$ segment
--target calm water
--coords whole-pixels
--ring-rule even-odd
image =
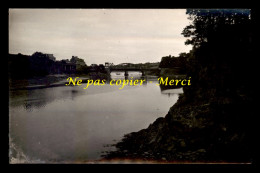
[[[181,94],[183,89],[174,89],[161,92],[160,88],[157,84],[156,78],[152,83],[148,82],[142,86],[126,86],[119,91],[119,86],[112,86],[108,84],[101,86],[90,86],[88,89],[84,90],[85,85],[79,86],[65,86],[41,89],[29,90],[22,90],[10,92],[9,107],[9,123],[10,149],[11,163],[24,162],[36,163],[41,162],[47,163],[52,162],[71,162],[94,161],[100,159],[103,152],[116,149],[107,144],[113,144],[119,141],[126,134],[146,128],[159,117],[164,117],[167,113],[169,109],[177,100],[180,92]],[[112,78],[116,78],[121,75],[111,74]],[[138,73],[133,73],[129,76],[138,76]]]

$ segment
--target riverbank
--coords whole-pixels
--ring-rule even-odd
[[[76,75],[64,75],[66,74],[59,75],[55,74],[57,75],[49,75],[41,77],[36,77],[25,79],[9,79],[9,89],[10,91],[15,90],[23,90],[38,89],[52,87],[65,86],[65,85],[67,82],[67,78],[70,77],[76,77]],[[86,82],[89,77],[88,75],[77,75],[77,77],[79,77],[84,81],[82,81],[83,83]]]
[[[159,118],[147,128],[142,130],[125,135],[123,139],[119,143],[115,144],[117,151],[110,152],[103,156],[105,160],[112,160],[116,159],[121,160],[127,159],[134,160],[153,161],[171,163],[179,163],[183,162],[188,163],[238,163],[250,163],[252,154],[250,151],[251,138],[251,132],[248,130],[251,122],[247,119],[244,119],[240,116],[248,113],[248,100],[235,100],[232,98],[224,97],[214,98],[209,101],[207,100],[190,103],[191,102],[185,102],[185,98],[181,96],[176,104],[172,106],[167,114],[164,118]]]

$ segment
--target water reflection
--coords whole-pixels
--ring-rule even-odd
[[[57,100],[61,100],[68,99],[74,100],[77,96],[93,94],[113,91],[115,89],[106,86],[102,87],[103,86],[95,86],[95,90],[92,86],[85,90],[81,87],[69,86],[65,86],[63,87],[59,87],[38,89],[32,90],[14,90],[9,92],[10,99],[9,100],[10,106],[23,106],[26,110],[30,111],[35,108],[38,109],[45,106],[45,105]],[[124,76],[124,72],[116,72],[112,72],[109,80],[106,80],[106,85],[110,85],[111,80],[116,80],[112,82],[114,83],[118,80],[129,80],[129,85],[127,86],[132,86],[137,87],[137,85],[130,85],[130,81],[139,80],[144,80],[141,86],[146,86],[151,80],[155,86],[158,82],[158,81],[156,76],[142,77],[141,73],[136,72],[136,73],[132,72],[128,77]],[[182,88],[178,87],[172,86],[159,85],[160,89],[162,95],[174,96],[175,94],[179,94],[183,92]],[[94,79],[100,79],[99,77]],[[122,88],[125,89],[130,89],[128,88]]]
[[[131,78],[131,77],[140,78],[142,77],[142,72],[138,71],[129,71],[128,70],[127,75],[125,75],[125,71],[117,71],[115,72],[111,72],[110,74],[111,78],[118,78],[118,77],[122,78],[126,76]]]
[[[167,86],[160,84],[159,87],[160,85],[161,94],[166,95],[168,95],[168,97],[174,96],[174,95],[178,94],[178,95],[183,93],[183,89],[184,88],[177,86],[178,87],[174,86],[167,85]]]
[[[49,88],[30,90],[22,90],[10,91],[9,94],[9,102],[10,106],[23,106],[26,110],[30,111],[35,108],[36,109],[47,106],[45,105],[56,100],[60,100],[69,99],[74,100],[74,98],[78,96],[83,94],[85,92],[81,89],[77,88],[73,86],[67,86],[65,87],[59,87]]]
[[[124,71],[117,71],[115,72],[111,72],[109,78],[108,77],[107,83],[110,83],[111,80],[130,80],[128,81],[133,80],[133,81],[136,80],[141,80],[141,79],[145,81],[141,82],[145,85],[147,84],[147,77],[142,75],[143,74],[139,71],[131,71],[127,72],[127,74],[126,76]]]
[[[54,161],[62,162],[89,161],[98,160],[101,156],[103,151],[113,150],[113,147],[103,147],[120,140],[125,134],[137,131],[146,128],[159,117],[165,116],[172,105],[177,101],[180,90],[169,90],[163,89],[156,85],[157,77],[151,79],[147,79],[146,85],[131,87],[133,86],[126,86],[119,91],[118,86],[112,86],[108,84],[101,86],[89,86],[87,90],[82,89],[86,86],[64,86],[31,90],[24,90],[10,91],[9,107],[10,127],[10,135],[14,144],[30,159],[29,162],[33,162],[33,160],[40,160],[48,163]],[[171,94],[169,98],[167,94]]]
[[[179,95],[183,93],[183,89],[181,88],[177,88],[179,89],[170,89],[164,90],[162,91],[161,89],[161,94],[166,95],[169,97],[174,96],[177,94]]]

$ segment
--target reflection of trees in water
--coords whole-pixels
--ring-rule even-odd
[[[13,93],[9,100],[10,100],[10,105],[13,106],[21,106],[28,111],[32,111],[34,109],[38,109],[44,107],[48,104],[56,100],[68,99],[72,99],[72,100],[76,97],[83,94],[81,93],[85,91],[83,91],[72,88],[64,88],[60,87],[56,88],[52,88],[42,89],[31,90],[17,91],[17,93],[13,92]]]
[[[168,97],[178,94],[180,94],[183,92],[171,92],[174,90],[183,88],[181,87],[183,86],[179,86],[171,85],[173,86],[167,85],[168,86],[161,84],[159,85],[161,93],[161,94],[166,95],[168,95]],[[170,92],[167,92],[168,91]]]
[[[166,85],[160,84],[159,86],[161,91],[162,91],[170,89],[175,89],[182,88],[182,86],[170,85]]]
[[[42,101],[25,101],[23,104],[24,109],[25,109],[30,112],[35,108],[38,109],[44,107],[45,107],[45,106],[47,103],[47,101],[46,101],[40,100]]]

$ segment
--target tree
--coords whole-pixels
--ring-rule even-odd
[[[84,60],[84,59],[79,58],[76,56],[72,56],[72,59],[71,57],[70,62],[75,63],[76,65],[76,73],[79,74],[83,74],[88,72],[88,69],[86,64]]]
[[[169,68],[170,66],[171,60],[171,56],[165,56],[164,58],[163,56],[159,65],[160,68]]]
[[[47,55],[40,52],[35,52],[30,58],[30,70],[32,74],[33,75],[38,76],[38,75],[42,76],[50,74],[51,70],[51,68],[54,64],[54,61],[50,59]]]
[[[225,95],[229,94],[233,95],[237,95],[237,91],[245,90],[246,87],[249,90],[249,85],[243,85],[247,82],[250,83],[250,74],[255,73],[248,67],[252,66],[252,24],[250,10],[228,10],[224,9],[218,10],[208,10],[190,9],[185,13],[189,14],[189,19],[192,19],[192,24],[185,27],[182,34],[189,39],[184,43],[193,45],[192,55],[194,59],[193,64],[190,64],[189,75],[192,76],[194,86],[189,88],[198,91],[198,88],[205,88],[203,89],[215,88],[216,93],[211,93],[214,95]],[[209,79],[216,79],[214,81]],[[189,93],[194,93],[193,91]]]
[[[229,35],[229,39],[235,34],[240,31],[244,31],[240,29],[248,29],[248,25],[250,22],[250,10],[245,10],[241,9],[235,10],[218,9],[214,10],[210,9],[211,10],[203,9],[204,10],[198,9],[188,9],[186,14],[189,14],[189,19],[193,21],[192,24],[185,27],[182,33],[185,37],[191,37],[184,44],[191,44],[196,47],[201,45],[206,42],[213,42],[217,39],[221,38],[218,36],[224,36]],[[229,32],[234,30],[234,28],[238,29],[236,33]]]

